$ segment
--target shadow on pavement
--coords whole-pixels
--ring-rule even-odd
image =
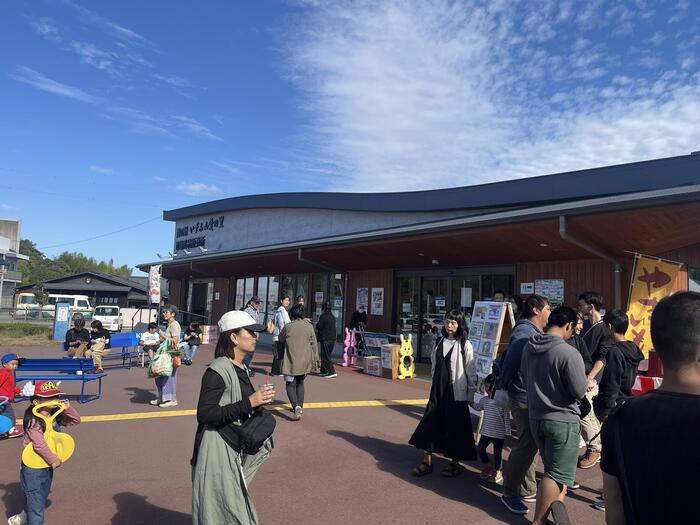
[[[425,410],[425,406],[407,405],[401,405],[389,404],[385,406],[388,408],[415,419],[419,420],[423,417]],[[378,401],[388,401],[385,399],[375,399]]]
[[[420,462],[421,452],[411,445],[393,443],[370,436],[362,436],[347,432],[331,430],[328,434],[345,440],[361,450],[374,456],[378,468],[416,486],[433,492],[442,497],[466,504],[473,508],[481,509],[492,517],[506,523],[518,524],[529,523],[526,517],[511,514],[499,501],[500,491],[498,487],[480,483],[476,462],[461,462],[469,466],[474,470],[465,470],[457,478],[446,478],[441,475],[441,470],[447,465],[448,461],[438,457],[434,458],[434,473],[423,477],[413,477],[410,470]]]
[[[155,392],[149,389],[145,389],[136,387],[130,387],[123,389],[131,394],[130,402],[136,404],[149,404],[150,401],[156,397]]]
[[[20,482],[5,484],[0,484],[0,491],[2,491],[2,495],[0,497],[4,506],[7,518],[20,512],[23,510],[25,502],[23,491]],[[51,504],[51,500],[47,499],[46,504],[46,508],[49,508]]]
[[[111,518],[111,525],[149,525],[153,524],[184,525],[191,525],[192,521],[191,515],[164,508],[158,507],[147,502],[147,497],[128,492],[123,492],[112,496],[117,506],[117,513]]]

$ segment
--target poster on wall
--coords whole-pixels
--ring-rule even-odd
[[[384,288],[372,288],[372,292],[371,315],[383,315],[384,297]]]
[[[535,280],[534,292],[537,294],[547,298],[553,307],[562,305],[564,301],[564,279],[539,279],[541,280]]]
[[[369,302],[368,300],[369,288],[357,288],[356,307],[359,310],[361,306],[366,312],[368,310],[368,306]]]
[[[322,292],[317,291],[316,293],[315,291],[315,303],[320,304],[318,303],[323,303],[324,299],[324,292],[320,291]]]

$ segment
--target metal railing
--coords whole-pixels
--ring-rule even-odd
[[[0,308],[0,323],[16,323],[49,324],[53,324],[55,315],[55,310],[51,309],[52,310],[37,308],[30,309],[18,308]],[[92,312],[81,312],[88,323],[92,318]],[[71,317],[73,312],[71,311]]]

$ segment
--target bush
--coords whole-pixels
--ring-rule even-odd
[[[47,339],[51,337],[53,328],[51,326],[37,325],[29,323],[11,323],[7,324],[0,324],[0,335],[5,339],[14,337],[19,338],[30,336],[45,336]]]

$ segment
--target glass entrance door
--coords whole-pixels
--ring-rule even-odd
[[[421,335],[420,358],[429,358],[436,343],[440,336],[444,323],[443,319],[445,314],[449,309],[450,293],[448,278],[424,278],[423,281],[421,297]]]

